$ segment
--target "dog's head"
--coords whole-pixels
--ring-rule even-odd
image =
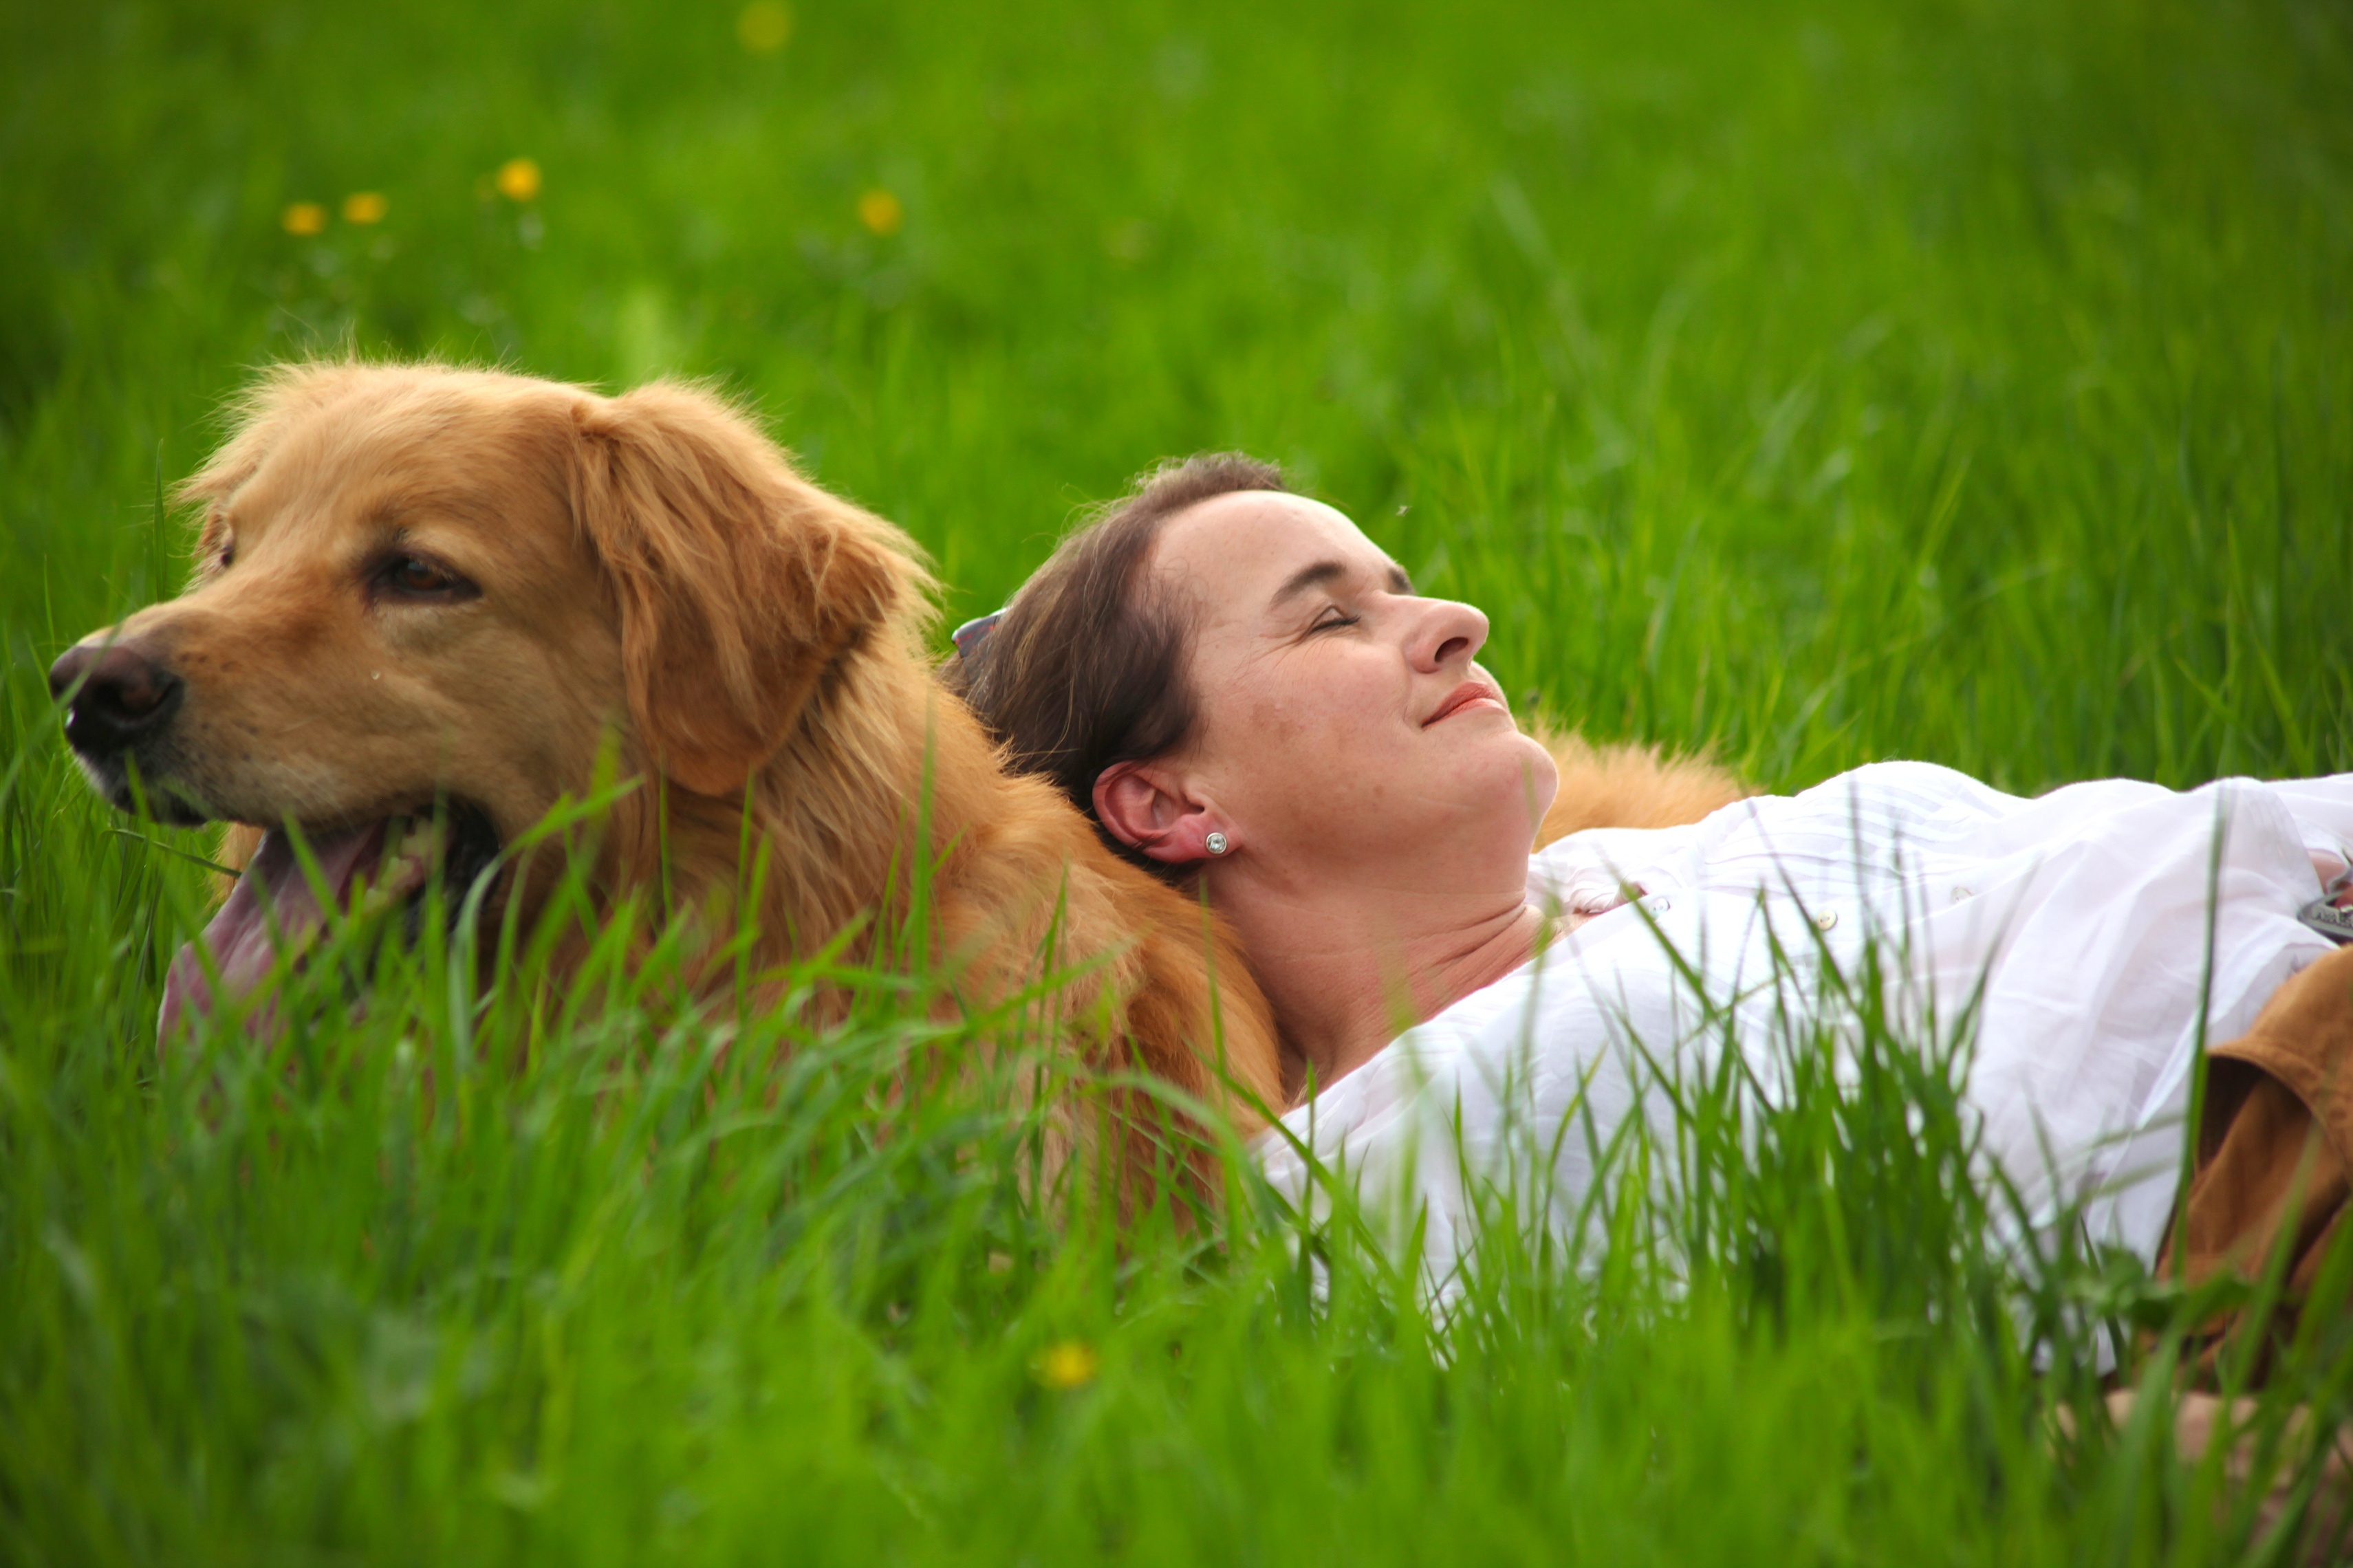
[[[902,533],[806,481],[752,422],[708,393],[661,384],[615,397],[507,374],[333,363],[277,370],[239,406],[230,439],[182,492],[205,509],[190,589],[69,648],[50,671],[72,748],[97,790],[127,810],[142,798],[161,821],[246,824],[265,833],[208,939],[224,971],[267,965],[261,900],[290,928],[316,910],[283,826],[296,824],[338,900],[364,879],[385,899],[417,898],[438,860],[460,889],[561,798],[587,789],[607,735],[618,734],[624,765],[699,795],[732,795],[786,742],[820,685],[863,648],[911,649],[929,608],[928,580]]]

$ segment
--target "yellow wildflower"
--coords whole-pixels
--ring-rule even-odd
[[[526,156],[508,160],[498,171],[495,179],[497,190],[512,201],[524,203],[534,199],[542,188],[542,172],[535,161]]]
[[[281,215],[281,226],[287,233],[302,237],[315,236],[322,232],[328,222],[327,210],[318,203],[301,202],[290,205]]]
[[[1099,1356],[1094,1348],[1080,1341],[1064,1341],[1049,1347],[1033,1361],[1031,1371],[1038,1381],[1048,1388],[1066,1391],[1084,1385],[1094,1379],[1100,1369]]]
[[[356,225],[372,225],[382,220],[387,212],[386,197],[376,192],[360,192],[348,196],[343,204],[343,216],[347,222]]]
[[[754,0],[741,11],[737,25],[738,37],[745,50],[756,54],[770,54],[780,50],[790,38],[794,17],[789,6],[776,0]]]
[[[900,200],[887,189],[877,188],[868,190],[859,197],[856,209],[859,219],[865,227],[877,236],[886,237],[898,231],[903,223],[904,213]]]

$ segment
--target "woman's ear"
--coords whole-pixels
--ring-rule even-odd
[[[1188,864],[1211,858],[1208,837],[1220,826],[1212,805],[1192,795],[1176,771],[1157,764],[1130,762],[1113,764],[1097,776],[1092,793],[1096,818],[1115,837],[1154,859],[1170,864]]]
[[[618,609],[629,721],[655,768],[694,794],[723,795],[737,789],[784,742],[827,670],[868,636],[901,634],[925,609],[928,578],[899,531],[801,479],[780,450],[746,417],[707,392],[659,383],[612,399],[584,399],[575,409],[579,442],[575,512],[607,577]]]

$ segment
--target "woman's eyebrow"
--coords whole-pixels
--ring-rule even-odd
[[[1306,590],[1345,577],[1351,571],[1347,563],[1337,560],[1324,560],[1306,565],[1285,580],[1270,599],[1270,606],[1278,606]],[[1412,592],[1409,579],[1403,570],[1392,563],[1388,565],[1385,575],[1388,585],[1394,594],[1409,595]]]
[[[1277,590],[1269,602],[1271,606],[1277,606],[1309,589],[1345,576],[1348,569],[1345,563],[1337,560],[1326,560],[1309,564],[1292,574]]]

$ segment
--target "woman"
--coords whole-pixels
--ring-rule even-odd
[[[1729,1037],[1768,1084],[1793,1026],[1819,1014],[1871,943],[1894,964],[1896,1021],[1920,1036],[1975,1026],[1967,1097],[1982,1120],[1985,1152],[2045,1215],[2077,1205],[2092,1232],[2155,1261],[2168,1227],[2191,1066],[2201,1041],[2219,1040],[2187,1222],[2190,1268],[2253,1259],[2292,1219],[2293,1289],[2308,1281],[2344,1201],[2349,1111],[2330,1079],[2353,1035],[2353,960],[2326,933],[2353,837],[2353,776],[2269,785],[2233,780],[2183,795],[2131,781],[2081,784],[2024,801],[1925,763],[1863,767],[1791,798],[1746,800],[1682,826],[1580,832],[1531,853],[1557,779],[1552,756],[1516,727],[1500,688],[1476,663],[1489,624],[1474,607],[1427,597],[1341,512],[1287,491],[1271,466],[1219,455],[1166,468],[1064,543],[998,616],[963,630],[952,678],[1022,764],[1052,777],[1116,849],[1180,882],[1197,879],[1250,953],[1296,1059],[1303,1100],[1259,1146],[1271,1179],[1304,1196],[1303,1147],[1377,1199],[1427,1213],[1430,1266],[1442,1270],[1463,1249],[1472,1204],[1458,1175],[1499,1173],[1517,1131],[1536,1132],[1556,1214],[1593,1184],[1597,1146],[1631,1115],[1667,1121],[1654,1076],[1700,1067]],[[1465,1158],[1415,1159],[1432,1135],[1460,1140]]]

